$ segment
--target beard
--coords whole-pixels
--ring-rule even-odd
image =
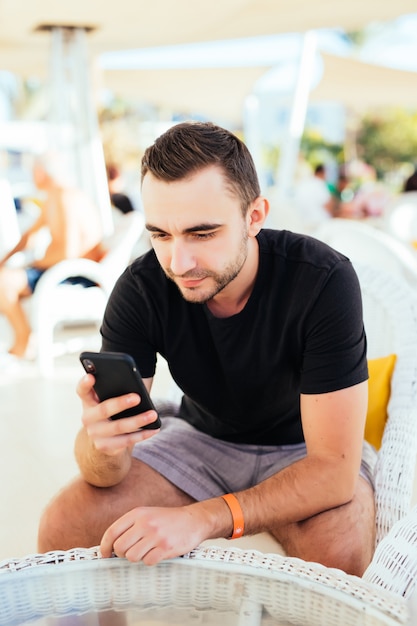
[[[193,303],[204,304],[213,298],[232,282],[239,274],[248,256],[248,237],[246,229],[242,234],[241,244],[235,258],[228,263],[221,272],[216,272],[197,268],[180,276],[175,275],[169,267],[164,270],[168,278],[174,282],[185,300]],[[211,286],[204,287],[203,285],[189,288],[182,287],[176,282],[178,278],[191,280],[210,279]]]

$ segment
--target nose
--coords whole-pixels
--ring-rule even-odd
[[[183,241],[178,240],[174,240],[171,249],[171,254],[170,267],[175,276],[181,276],[185,274],[196,267],[196,262],[191,250]]]

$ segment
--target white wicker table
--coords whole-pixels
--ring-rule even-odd
[[[159,626],[171,624],[186,626],[202,624],[209,626],[391,626],[407,623],[407,609],[402,600],[384,590],[375,589],[371,584],[338,571],[314,566],[316,573],[312,577],[308,562],[248,551],[199,548],[185,557],[163,562],[153,567],[130,563],[123,559],[100,559],[95,549],[51,553],[0,563],[0,626],[31,624],[37,626]]]

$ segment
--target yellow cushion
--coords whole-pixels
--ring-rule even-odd
[[[391,388],[391,379],[396,360],[396,355],[392,354],[387,356],[376,359],[372,359],[368,361],[369,378],[368,385],[369,390],[367,418],[365,428],[365,439],[377,449],[380,448],[384,429],[387,418],[387,406],[390,398]]]

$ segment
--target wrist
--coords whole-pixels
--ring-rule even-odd
[[[221,496],[221,497],[228,507],[232,518],[233,524],[233,528],[232,532],[229,536],[229,538],[234,539],[242,537],[244,533],[244,519],[243,512],[238,499],[234,494],[230,493]]]
[[[189,505],[190,511],[196,520],[196,523],[201,531],[200,541],[223,538],[228,538],[232,536],[233,532],[233,519],[229,508],[221,497],[216,497],[208,500],[199,501]]]

